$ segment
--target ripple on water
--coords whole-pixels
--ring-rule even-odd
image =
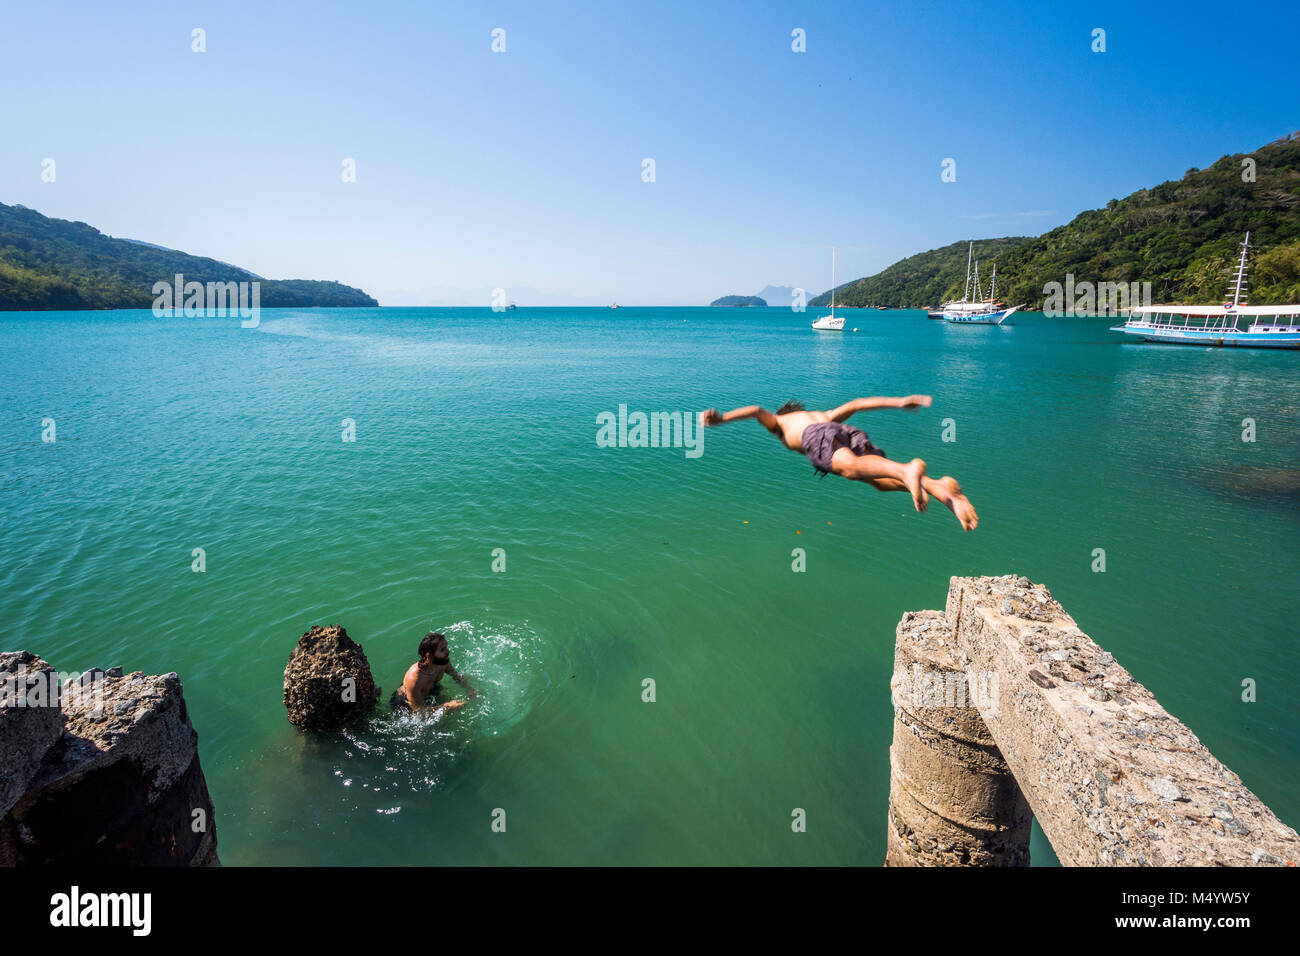
[[[376,715],[359,727],[345,731],[332,773],[345,785],[388,794],[422,793],[455,785],[455,766],[490,739],[506,736],[553,687],[543,653],[547,641],[527,624],[492,624],[467,620],[439,628],[456,650],[456,667],[479,693],[461,709],[430,716],[390,711],[387,692]],[[441,702],[464,695],[454,682],[446,678],[435,699]]]

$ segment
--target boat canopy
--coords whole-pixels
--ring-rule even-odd
[[[1286,305],[1254,306],[1238,306],[1226,308],[1222,305],[1161,305],[1135,306],[1130,311],[1133,318],[1146,314],[1167,314],[1189,316],[1217,316],[1230,315],[1253,316],[1300,316],[1300,304]]]

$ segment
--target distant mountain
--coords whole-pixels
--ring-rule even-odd
[[[1294,133],[1249,153],[1223,156],[1207,169],[1189,169],[1181,179],[1168,181],[1078,215],[1071,222],[1038,237],[977,240],[975,246],[985,290],[994,257],[998,267],[998,296],[1009,303],[1041,308],[1047,283],[1065,283],[1068,274],[1078,282],[1151,283],[1154,303],[1215,303],[1224,297],[1235,256],[1246,231],[1250,229],[1252,250],[1249,299],[1253,305],[1300,303],[1300,133]],[[905,307],[933,306],[961,296],[965,278],[966,240],[899,261],[876,275],[837,287],[836,304]],[[808,302],[816,307],[829,304],[828,293]]]
[[[788,307],[794,304],[794,298],[796,291],[793,287],[768,285],[757,293],[757,297],[764,299],[769,305],[780,307]],[[805,299],[811,297],[810,293],[805,289]]]
[[[260,306],[264,308],[329,306],[376,307],[379,303],[361,290],[332,281],[263,279],[246,270],[209,258],[195,256],[140,241],[108,237],[86,223],[50,218],[24,206],[0,204],[0,311],[151,308],[155,298],[152,288],[156,281],[173,282],[176,273],[183,274],[187,282],[260,282]]]
[[[795,303],[796,288],[786,286],[774,286],[770,284],[753,296],[735,295],[725,296],[710,303],[711,306],[756,306],[789,307]],[[806,301],[809,294],[806,290],[802,293]]]

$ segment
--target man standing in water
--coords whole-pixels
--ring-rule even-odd
[[[883,451],[871,443],[865,432],[842,423],[856,412],[885,408],[913,410],[932,405],[932,398],[926,395],[913,395],[900,398],[878,397],[856,399],[829,411],[807,411],[800,402],[789,401],[773,414],[759,406],[746,406],[721,415],[712,408],[701,414],[702,425],[712,426],[753,417],[792,450],[806,455],[819,473],[832,473],[869,484],[881,491],[908,491],[917,511],[924,512],[932,495],[954,513],[967,532],[978,525],[978,515],[954,478],[945,476],[937,480],[928,477],[926,463],[917,457],[905,464],[886,459]]]
[[[421,640],[418,650],[419,659],[406,672],[402,685],[392,696],[390,702],[394,710],[424,711],[429,698],[438,690],[440,680],[445,673],[467,689],[469,697],[474,697],[477,693],[464,677],[450,666],[448,645],[445,636],[439,633],[430,632]],[[456,709],[465,705],[465,699],[455,699],[433,707],[429,713],[436,714],[445,709]]]

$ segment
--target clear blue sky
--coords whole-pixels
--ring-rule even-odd
[[[828,288],[831,245],[839,247],[839,281],[877,271],[900,257],[968,237],[1041,233],[1092,207],[1300,128],[1299,3],[726,3],[439,3],[422,0],[291,3],[81,2],[6,3],[0,37],[0,201],[240,265],[269,277],[333,278],[362,287],[388,305],[448,303],[487,305],[488,289],[503,286],[521,304],[701,304],[726,293],[752,294],[768,283]],[[207,53],[190,52],[194,27],[206,29]],[[491,30],[506,29],[506,53],[491,53]],[[791,52],[791,30],[806,30],[807,53]],[[340,182],[345,157],[357,161],[357,183]],[[41,183],[41,161],[57,162],[57,183]],[[957,182],[940,182],[945,157],[957,161]],[[1097,26],[1106,30],[1106,53],[1089,49]],[[656,160],[656,183],[640,179],[645,157]]]

